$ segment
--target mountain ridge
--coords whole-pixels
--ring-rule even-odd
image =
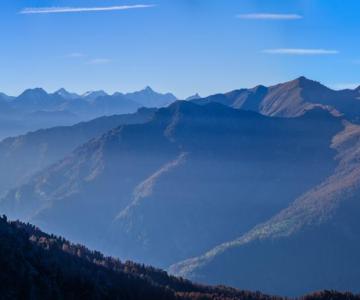
[[[236,90],[223,94],[214,95],[201,99],[194,99],[195,103],[202,104],[212,102],[218,102],[235,108],[253,110],[269,116],[290,117],[300,116],[306,111],[315,107],[321,107],[330,111],[335,115],[345,115],[350,121],[359,122],[358,118],[360,111],[359,90],[332,90],[318,82],[302,76],[293,80],[268,87],[262,86],[261,85],[251,89],[244,89]]]

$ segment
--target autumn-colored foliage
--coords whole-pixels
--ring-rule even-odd
[[[283,298],[267,296],[257,292],[248,292],[221,286],[213,287],[197,285],[187,280],[168,275],[165,271],[131,262],[121,262],[120,260],[103,256],[99,251],[92,251],[81,245],[73,244],[63,238],[46,234],[32,225],[19,222],[9,222],[4,215],[0,220],[0,299],[105,299],[138,300],[181,300],[279,300]],[[334,292],[324,292],[306,296],[301,300],[317,300],[360,299],[360,297],[349,294],[341,294]]]

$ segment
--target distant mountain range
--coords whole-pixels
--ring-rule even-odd
[[[316,290],[333,289],[359,292],[360,208],[358,201],[360,181],[360,127],[359,123],[360,109],[359,89],[354,90],[334,91],[314,81],[302,77],[295,80],[268,88],[261,86],[255,88],[184,101],[177,101],[166,107],[155,109],[143,109],[134,114],[102,118],[70,127],[55,128],[5,140],[0,145],[1,180],[3,196],[0,200],[0,212],[41,226],[47,231],[56,233],[113,255],[169,269],[172,273],[206,283],[231,285],[242,289],[259,290],[272,294],[296,296]]]
[[[169,93],[162,94],[154,91],[149,86],[142,90],[131,93],[123,93],[117,92],[111,95],[101,90],[95,91],[89,91],[81,95],[70,92],[62,88],[51,94],[40,88],[26,90],[17,97],[8,96],[0,92],[0,140],[6,137],[14,136],[39,129],[57,126],[73,125],[78,122],[88,120],[106,115],[132,113],[141,107],[156,108],[164,107],[178,100],[173,94]],[[304,77],[300,77],[295,80],[273,86],[267,87],[261,85],[251,89],[241,89],[222,94],[218,94],[203,98],[198,94],[188,97],[186,101],[192,101],[198,104],[205,104],[211,102],[217,102],[237,109],[252,110],[268,116],[291,117],[297,116],[314,107],[321,107],[330,111],[335,115],[343,114],[353,122],[360,123],[359,108],[360,89],[335,91],[326,87],[318,82],[310,80]]]
[[[76,114],[94,117],[104,112],[113,114],[126,113],[131,112],[135,109],[142,107],[160,107],[167,106],[178,99],[171,93],[163,94],[157,93],[149,87],[147,87],[141,91],[124,94],[118,92],[110,95],[103,91],[90,91],[80,95],[69,92],[63,88],[53,93],[48,93],[44,90],[40,88],[30,89],[26,90],[17,97],[9,97],[4,94],[0,94],[0,99],[12,109],[27,113],[39,111],[69,111]]]
[[[144,88],[146,89],[137,92],[124,94],[120,93],[109,95],[103,91],[93,91],[80,95],[69,92],[62,88],[53,93],[48,93],[41,88],[29,89],[25,91],[17,97],[10,97],[4,94],[0,94],[0,124],[2,125],[0,131],[0,139],[7,137],[25,133],[28,131],[62,125],[68,125],[98,117],[117,114],[132,113],[142,107],[154,108],[167,106],[178,99],[170,93],[162,94],[156,92],[149,87]]]
[[[214,287],[195,284],[189,281],[171,276],[161,270],[134,263],[129,261],[124,263],[117,259],[103,256],[99,251],[92,251],[81,245],[75,245],[62,238],[44,233],[34,226],[18,222],[8,222],[6,217],[0,217],[0,264],[1,268],[0,277],[0,291],[2,299],[96,299],[141,300],[214,300],[284,300],[279,297],[272,297],[256,292],[241,291],[236,289],[218,286]],[[305,296],[303,300],[329,300],[335,299],[358,300],[360,296],[344,293],[324,291]]]

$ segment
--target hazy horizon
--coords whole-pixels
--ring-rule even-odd
[[[143,91],[149,88],[153,91],[162,94],[171,93],[180,100],[185,100],[189,97],[197,95],[203,98],[214,95],[220,93],[225,93],[241,89],[251,89],[264,84],[260,83],[252,86],[245,86],[235,87],[229,90],[223,90],[215,92],[212,94],[201,94],[198,92],[186,96],[182,98],[176,96],[176,94],[169,90],[158,90],[149,85],[147,85],[137,90],[118,90],[110,91],[103,89],[95,89],[85,90],[79,91],[71,90],[65,87],[60,87],[54,90],[48,90],[40,86],[35,86],[26,88],[22,90],[17,94],[10,94],[0,91],[0,93],[3,93],[8,96],[13,97],[17,97],[27,90],[42,89],[49,94],[55,93],[63,89],[64,89],[68,92],[77,94],[79,96],[83,96],[87,94],[92,92],[103,91],[109,95],[113,95],[117,93],[122,93],[124,94],[136,92]],[[307,78],[307,79],[315,81],[331,89],[336,91],[347,90],[354,90],[360,87],[360,85],[355,84],[347,86],[330,86],[320,81],[315,78]],[[275,85],[292,81],[305,76],[299,76],[295,78],[290,78],[282,82],[275,82],[272,84],[268,85],[268,87],[275,86]]]

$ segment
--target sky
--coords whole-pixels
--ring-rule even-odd
[[[80,93],[90,90],[102,89],[108,92],[138,90],[148,86],[160,92],[172,92],[181,99],[199,92],[203,96],[235,89],[252,87],[259,84],[270,85],[303,76],[316,80],[336,89],[360,86],[360,35],[359,0],[51,0],[0,0],[0,91],[12,95],[17,95],[27,88],[42,87],[51,92],[61,87]]]

